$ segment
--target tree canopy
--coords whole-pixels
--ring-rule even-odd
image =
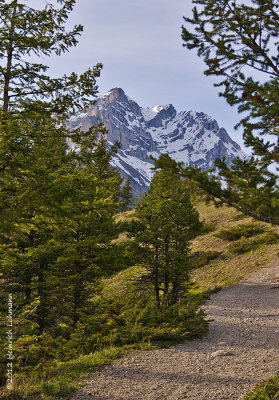
[[[256,218],[275,224],[279,224],[278,179],[274,170],[278,171],[279,151],[278,135],[279,131],[279,44],[278,40],[279,26],[279,2],[271,0],[252,0],[248,2],[229,0],[192,0],[195,5],[192,17],[185,18],[186,24],[183,28],[182,33],[184,44],[189,50],[196,49],[199,57],[203,58],[206,65],[205,74],[216,76],[216,86],[220,88],[220,93],[230,105],[237,105],[239,113],[243,113],[243,117],[237,127],[242,127],[244,142],[247,147],[251,147],[253,157],[243,160],[237,158],[229,169],[224,160],[217,160],[216,163],[223,185],[218,180],[203,173],[199,170],[184,169],[184,175],[196,179],[212,198],[217,198]]]
[[[111,241],[119,236],[113,216],[120,210],[118,202],[122,180],[117,170],[110,165],[118,146],[113,144],[109,149],[106,140],[107,131],[103,125],[94,126],[84,133],[80,128],[68,130],[65,122],[68,115],[89,103],[97,94],[96,79],[102,66],[98,64],[79,76],[74,73],[69,76],[53,79],[46,75],[47,67],[32,61],[29,57],[55,54],[59,55],[75,45],[83,27],[78,25],[68,33],[65,28],[66,21],[75,4],[75,0],[64,0],[58,8],[47,2],[45,8],[40,10],[29,7],[28,1],[0,1],[0,88],[1,92],[0,132],[0,278],[2,283],[0,295],[2,301],[11,293],[17,309],[14,313],[13,343],[15,355],[14,372],[23,366],[27,369],[58,354],[54,348],[61,352],[61,347],[74,331],[81,316],[88,313],[88,292],[92,293],[99,279],[119,268],[119,249]],[[4,358],[6,343],[4,330],[0,337],[0,351]],[[47,336],[53,346],[44,347],[43,342]],[[4,319],[7,302],[3,301],[4,306],[1,310]],[[1,370],[4,382],[6,372]]]
[[[176,303],[183,293],[187,292],[187,283],[189,283],[189,270],[191,269],[190,256],[190,241],[200,233],[201,224],[197,210],[191,204],[188,188],[186,183],[181,180],[179,173],[172,168],[164,168],[154,174],[149,191],[139,204],[136,209],[135,215],[137,219],[134,223],[134,228],[131,233],[135,240],[142,263],[149,270],[148,279],[152,282],[154,293],[154,297],[159,308],[163,305],[168,306]],[[166,154],[163,159],[172,166],[172,161]]]
[[[0,90],[2,91],[1,108],[3,112],[11,111],[16,112],[24,110],[41,110],[45,113],[48,111],[56,114],[56,118],[69,112],[73,113],[85,106],[97,92],[96,78],[100,75],[102,65],[99,63],[78,76],[74,71],[69,77],[65,75],[60,78],[50,78],[47,74],[48,67],[40,62],[40,56],[60,55],[77,45],[79,36],[84,28],[80,25],[76,25],[70,32],[66,30],[65,25],[75,4],[75,0],[63,0],[58,8],[48,1],[42,10],[35,9],[29,6],[27,1],[12,0],[11,2],[0,0],[0,83]]]

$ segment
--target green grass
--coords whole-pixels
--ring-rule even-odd
[[[14,380],[13,391],[9,393],[3,393],[0,398],[4,400],[21,400],[25,399],[40,400],[56,400],[57,398],[64,397],[74,392],[85,383],[90,374],[118,358],[124,355],[129,351],[136,348],[147,350],[155,347],[148,344],[142,344],[135,346],[111,347],[93,353],[92,355],[84,355],[66,362],[62,362],[56,361],[50,364],[44,370],[43,377],[33,371],[31,378],[20,374],[15,375]]]
[[[210,260],[205,264],[201,263],[199,268],[194,268],[192,272],[192,280],[198,283],[202,290],[211,290],[225,287],[239,281],[251,273],[263,267],[269,261],[278,255],[278,235],[275,228],[270,229],[270,225],[263,223],[256,222],[250,217],[244,216],[231,207],[225,206],[217,209],[212,205],[208,206],[201,202],[197,207],[201,217],[208,224],[216,224],[215,231],[199,237],[192,242],[192,252],[205,255],[217,251],[220,253],[216,259]]]
[[[139,265],[132,266],[103,281],[103,290],[100,296],[92,299],[92,305],[97,307],[101,300],[108,304],[102,309],[103,319],[96,320],[92,317],[85,321],[85,331],[77,334],[76,339],[82,343],[83,339],[88,340],[97,324],[101,326],[99,334],[102,349],[90,350],[81,350],[81,355],[68,361],[51,361],[27,374],[23,371],[14,374],[14,389],[12,393],[3,392],[1,399],[10,400],[55,400],[69,395],[85,384],[90,374],[116,359],[138,349],[150,350],[156,348],[167,347],[186,339],[204,335],[207,330],[207,324],[202,315],[198,315],[199,306],[204,303],[211,293],[238,281],[252,272],[257,270],[278,254],[278,236],[276,231],[267,232],[271,228],[265,224],[255,224],[251,218],[245,217],[230,207],[217,208],[200,203],[197,207],[201,217],[206,224],[202,234],[192,242],[193,262],[192,280],[198,284],[190,289],[189,295],[182,299],[180,306],[167,312],[160,323],[156,322],[156,312],[145,299],[139,286],[139,280],[146,272],[145,268]],[[257,388],[255,392],[246,396],[245,400],[277,399],[278,379],[274,378]],[[133,217],[133,210],[115,217],[119,222],[123,223]],[[224,237],[224,230],[235,236],[231,242]],[[238,251],[232,251],[232,245],[238,246]],[[125,232],[118,240],[126,240]],[[110,325],[106,330],[104,326],[108,319]]]
[[[254,250],[258,248],[263,245],[266,245],[275,244],[279,242],[279,235],[275,232],[267,232],[262,235],[257,235],[257,236],[253,238],[249,238],[243,237],[239,240],[235,242],[230,244],[228,247],[228,251],[232,253],[233,254],[243,254]]]
[[[221,257],[222,255],[222,253],[218,251],[210,250],[208,251],[198,251],[193,253],[191,257],[191,264],[193,269],[204,267],[206,265],[207,265],[214,260]]]
[[[279,398],[279,376],[271,378],[265,382],[258,385],[256,387],[254,391],[247,394],[244,398],[244,400],[278,400]]]
[[[254,223],[250,223],[246,224],[241,224],[237,226],[233,226],[229,229],[223,229],[216,233],[216,237],[220,238],[227,241],[233,241],[238,240],[242,238],[249,238],[263,233],[267,230],[266,229],[263,225]]]

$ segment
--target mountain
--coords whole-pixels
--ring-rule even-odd
[[[225,156],[229,165],[236,156],[243,158],[245,155],[238,144],[232,140],[224,128],[219,128],[218,123],[211,117],[202,112],[190,111],[177,112],[171,104],[149,108],[142,108],[136,102],[129,98],[121,88],[114,88],[104,95],[98,98],[95,104],[84,113],[70,117],[69,124],[72,129],[80,125],[84,131],[91,126],[100,122],[104,123],[108,131],[108,143],[112,144],[118,140],[121,145],[119,152],[115,158],[114,165],[118,167],[122,175],[130,178],[136,194],[148,189],[153,173],[151,155],[157,158],[163,153],[168,153],[174,160],[182,162],[186,165],[197,165],[205,169],[211,168],[216,158]]]

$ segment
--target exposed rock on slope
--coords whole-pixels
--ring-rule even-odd
[[[121,88],[115,88],[97,99],[96,104],[89,108],[87,112],[78,115],[70,119],[70,126],[75,127],[80,125],[84,131],[94,124],[103,122],[108,130],[108,143],[121,142],[120,150],[114,161],[124,177],[130,177],[135,192],[140,192],[148,188],[153,173],[151,169],[153,165],[149,155],[158,158],[160,154],[167,153],[177,161],[181,161],[186,165],[197,165],[205,169],[211,168],[216,158],[225,156],[229,164],[236,156],[245,157],[238,144],[231,139],[224,128],[219,128],[218,123],[211,117],[201,112],[189,111],[177,112],[171,104],[149,108],[142,108],[134,101],[127,96]]]

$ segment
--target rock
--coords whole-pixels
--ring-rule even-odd
[[[219,350],[211,354],[213,358],[214,357],[230,356],[234,356],[234,353],[224,350]]]
[[[84,131],[100,122],[104,123],[108,131],[107,139],[109,144],[120,141],[120,148],[112,164],[117,167],[124,178],[129,177],[135,194],[148,189],[153,173],[154,162],[150,159],[150,155],[158,159],[161,153],[168,153],[175,160],[191,166],[197,165],[203,169],[213,168],[215,158],[226,157],[226,163],[230,164],[234,157],[247,158],[237,143],[231,139],[224,128],[219,128],[218,123],[211,117],[202,112],[190,111],[177,112],[171,104],[144,109],[126,95],[122,89],[114,88],[104,95],[98,98],[93,106],[89,107],[86,113],[82,113],[70,118],[67,125],[71,128],[81,127]]]

